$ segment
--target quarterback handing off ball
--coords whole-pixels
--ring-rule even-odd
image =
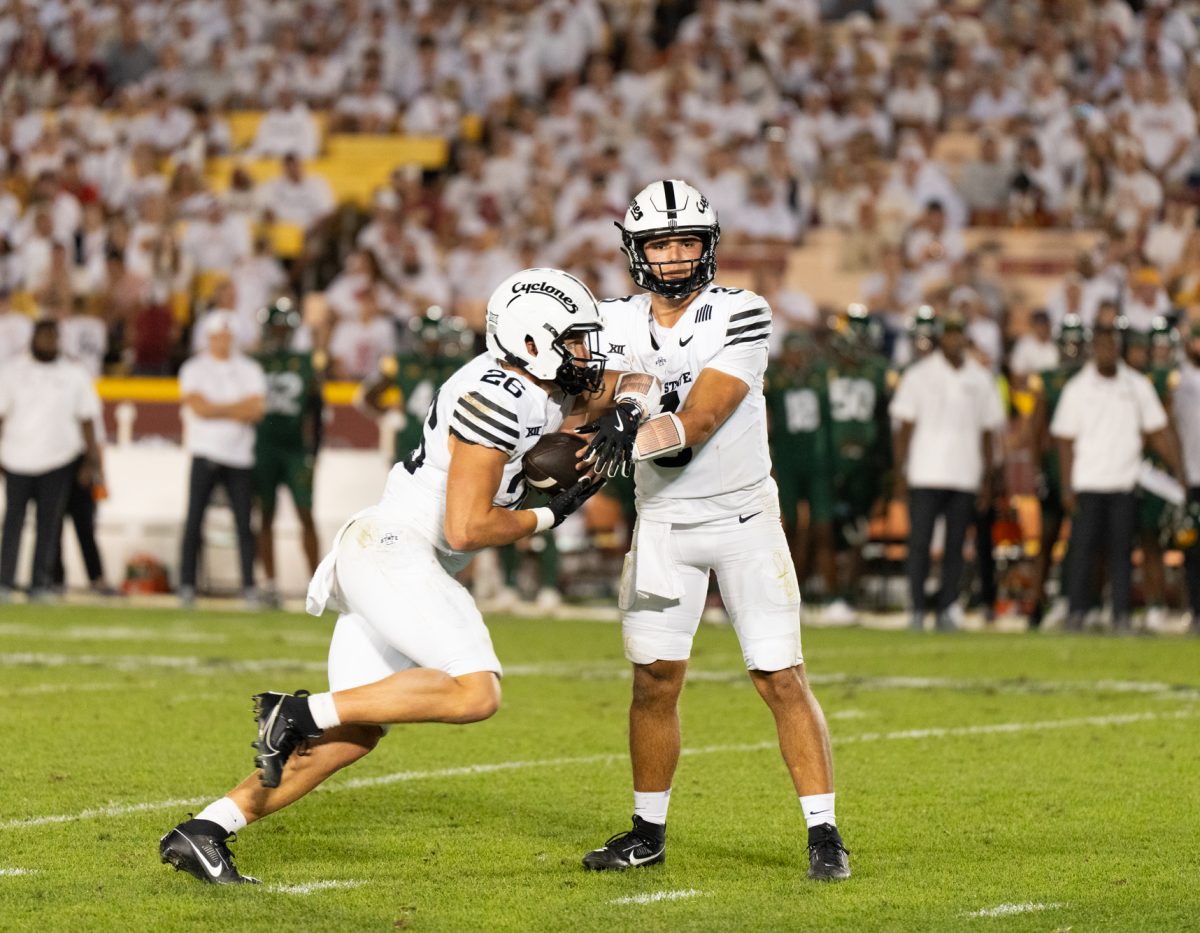
[[[585,474],[578,470],[578,453],[587,443],[585,438],[573,434],[557,432],[542,437],[524,456],[523,463],[527,484],[551,497],[571,487]]]

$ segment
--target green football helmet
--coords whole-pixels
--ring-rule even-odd
[[[428,307],[422,317],[410,319],[409,326],[416,350],[441,357],[456,358],[468,355],[474,347],[474,337],[463,318],[448,314],[438,305]]]
[[[259,310],[258,319],[261,326],[265,328],[276,327],[292,330],[298,329],[302,322],[301,314],[289,297],[280,297],[271,304]]]
[[[1058,336],[1058,342],[1060,353],[1064,361],[1075,361],[1081,363],[1086,352],[1088,335],[1080,317],[1073,314],[1069,314],[1064,317]]]

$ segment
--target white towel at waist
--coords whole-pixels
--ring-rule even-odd
[[[638,518],[633,546],[633,560],[634,590],[638,596],[651,597],[667,600],[678,600],[684,595],[675,563],[671,556],[671,544],[670,539],[671,523]]]
[[[335,567],[339,546],[346,531],[354,522],[376,507],[372,506],[355,514],[340,527],[334,538],[331,548],[319,564],[310,582],[306,597],[306,613],[316,616],[321,616],[327,607],[340,612],[345,611],[345,607],[340,604],[336,592],[336,578]]]

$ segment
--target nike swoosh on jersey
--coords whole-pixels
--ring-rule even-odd
[[[739,515],[739,523],[744,523],[763,513],[761,511],[744,517]]]
[[[215,866],[210,863],[199,849],[191,840],[184,836],[185,840],[194,850],[210,876],[217,879],[222,870],[222,865],[219,863]]]
[[[692,334],[685,339],[681,337],[679,341],[679,346],[682,347],[686,346],[694,337],[696,335]]]

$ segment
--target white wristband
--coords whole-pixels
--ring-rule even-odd
[[[555,520],[555,516],[553,511],[547,507],[538,507],[531,510],[535,517],[537,522],[533,534],[540,533],[553,527]]]

